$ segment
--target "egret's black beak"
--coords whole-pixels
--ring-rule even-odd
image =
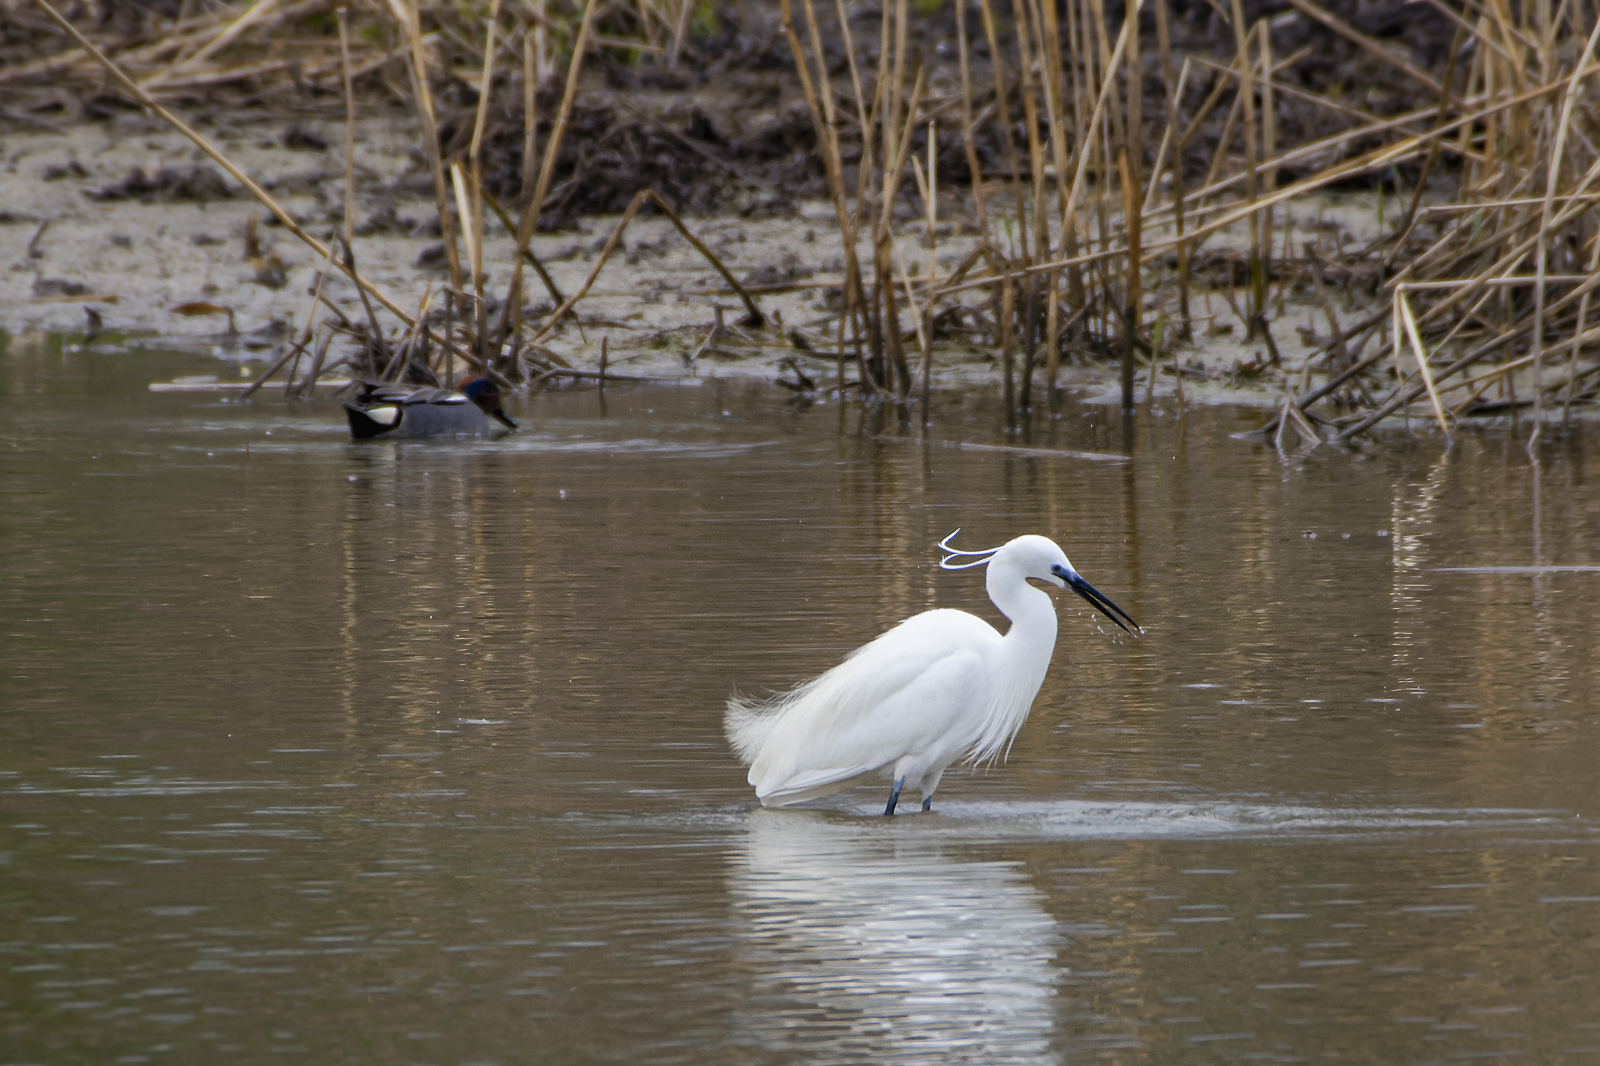
[[[1079,575],[1063,566],[1057,565],[1052,568],[1052,573],[1100,612],[1131,635],[1141,635],[1142,631],[1130,616],[1108,598],[1099,592]]]

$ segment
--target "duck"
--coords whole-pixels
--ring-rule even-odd
[[[512,430],[519,426],[504,413],[499,387],[488,377],[466,377],[453,389],[418,387],[395,383],[364,382],[356,400],[344,403],[353,439],[438,439],[484,437],[492,433],[491,419]]]

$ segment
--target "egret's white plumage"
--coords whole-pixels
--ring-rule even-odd
[[[919,787],[925,811],[945,769],[960,758],[978,764],[1001,756],[1024,722],[1047,671],[1054,648],[1058,623],[1049,595],[1028,583],[1030,578],[1073,589],[1125,630],[1133,620],[1081,579],[1055,542],[1030,534],[985,552],[961,552],[941,543],[951,554],[940,565],[953,569],[987,564],[986,588],[991,601],[1012,623],[1004,637],[986,622],[961,610],[937,609],[913,616],[849,655],[840,665],[784,694],[764,701],[735,698],[729,701],[725,728],[736,753],[750,766],[749,779],[764,806],[784,806],[840,791],[868,775],[885,774],[895,782],[886,813],[893,813],[903,783]],[[956,555],[978,556],[972,562],[952,563]]]

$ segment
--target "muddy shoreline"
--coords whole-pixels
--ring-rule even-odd
[[[60,133],[12,133],[1,138],[0,200],[9,205],[0,221],[0,328],[11,334],[64,333],[80,344],[92,310],[104,335],[145,338],[143,342],[207,347],[245,372],[270,362],[311,311],[310,293],[322,262],[178,134],[139,116],[84,124]],[[579,308],[582,329],[565,324],[546,345],[577,368],[597,368],[604,337],[611,371],[662,377],[737,375],[837,387],[836,318],[829,309],[842,279],[842,251],[831,205],[822,200],[782,201],[781,210],[759,195],[745,209],[685,221],[752,291],[774,327],[757,333],[732,326],[743,312],[738,298],[663,217],[638,217]],[[414,117],[395,111],[364,118],[355,135],[355,252],[361,272],[407,307],[448,283]],[[1184,369],[1185,400],[1272,406],[1299,383],[1301,361],[1327,339],[1316,308],[1287,301],[1274,334],[1280,362],[1252,373],[1270,361],[1261,339],[1247,344],[1224,294],[1196,298],[1212,316],[1176,354]],[[314,233],[330,233],[343,222],[343,123],[283,120],[204,131]],[[532,249],[567,293],[585,280],[616,219],[592,215],[565,229],[535,234]],[[940,385],[999,385],[999,353],[982,338],[953,331],[936,345],[933,376]],[[918,219],[903,226],[908,270],[949,272],[979,240],[973,223],[952,210],[929,250]],[[1335,225],[1353,242],[1377,232],[1369,198],[1345,195],[1297,205],[1292,215],[1306,232]],[[1062,367],[1061,385],[1095,395],[1113,387],[1114,364],[1087,353]],[[503,287],[515,248],[511,234],[492,220],[485,241],[486,292]],[[354,318],[363,312],[355,287],[335,273],[325,283],[332,302]],[[1154,396],[1175,394],[1174,370],[1168,361],[1157,372]],[[255,256],[246,245],[252,216],[257,220]],[[719,320],[726,327],[711,344],[706,336]],[[1140,369],[1141,396],[1151,395],[1145,369]]]

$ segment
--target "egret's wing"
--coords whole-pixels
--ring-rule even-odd
[[[776,701],[752,761],[749,779],[764,803],[791,803],[848,787],[855,779],[889,765],[908,753],[970,743],[976,728],[966,718],[978,709],[988,657],[1000,638],[992,627],[965,612],[942,610],[919,614],[867,645],[832,670]]]

